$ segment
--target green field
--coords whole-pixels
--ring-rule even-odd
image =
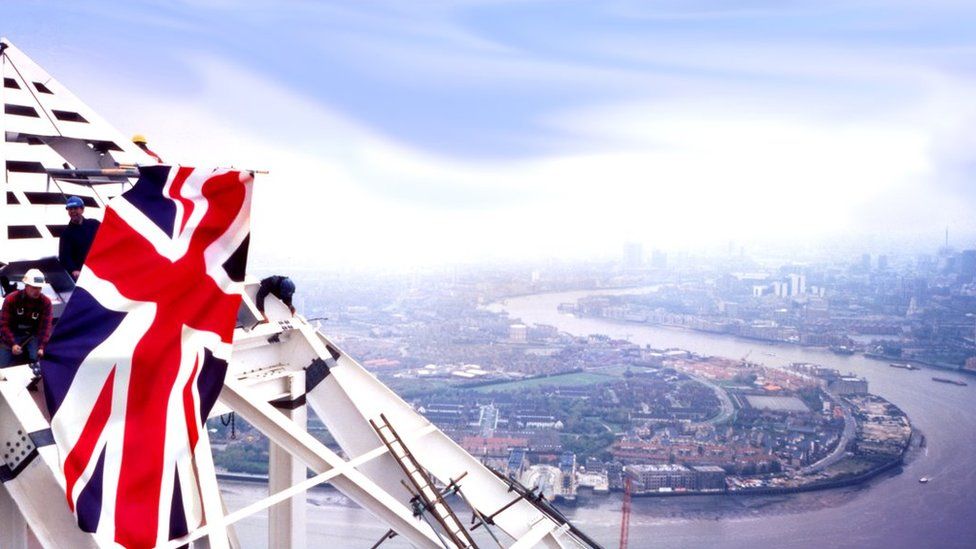
[[[387,385],[403,398],[411,398],[417,396],[436,392],[457,386],[442,379],[389,379]]]
[[[557,386],[561,387],[586,386],[614,381],[618,376],[585,372],[576,373],[524,380],[479,387],[470,390],[480,393],[501,392],[515,391],[544,386]]]
[[[590,370],[594,372],[620,378],[624,377],[625,372],[629,370],[634,374],[647,371],[650,369],[645,367],[631,366],[623,364],[608,366],[600,368],[597,370]]]

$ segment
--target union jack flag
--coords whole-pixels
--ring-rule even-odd
[[[41,367],[55,441],[58,447],[68,503],[83,530],[94,533],[100,543],[149,548],[185,534],[203,522],[202,498],[195,454],[201,438],[207,436],[203,425],[222,388],[242,291],[248,244],[252,177],[243,172],[163,166],[141,167],[138,183],[109,204],[74,292],[54,332]]]

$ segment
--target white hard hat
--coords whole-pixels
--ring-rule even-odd
[[[47,283],[44,274],[39,269],[33,268],[28,270],[22,280],[25,285],[39,288],[43,288],[47,286]]]

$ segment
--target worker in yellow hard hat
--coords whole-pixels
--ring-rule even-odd
[[[135,134],[132,138],[132,142],[137,145],[140,149],[150,156],[154,158],[158,163],[164,163],[160,156],[148,148],[147,141],[146,137],[141,134]]]

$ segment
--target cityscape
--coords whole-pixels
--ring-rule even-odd
[[[976,548],[976,193],[974,189],[976,4],[961,2],[573,2],[472,0],[464,2],[50,2],[9,2],[0,30],[6,199],[0,206],[0,279],[5,296],[43,284],[53,312],[30,319],[54,327],[9,343],[11,355],[38,349],[0,376],[17,394],[0,394],[0,414],[9,436],[0,470],[0,546],[58,546],[63,533],[83,535],[92,546],[325,547],[553,547],[568,539],[593,548]],[[53,257],[80,214],[113,228],[117,202],[135,240],[152,241],[161,271],[133,268],[124,285],[81,260],[75,268]],[[192,250],[203,259],[186,262],[182,238],[224,213],[235,234]],[[139,351],[148,381],[124,398],[138,344],[163,334],[180,341],[181,353]],[[200,182],[225,171],[247,186],[231,207],[217,207]],[[125,188],[154,170],[176,178],[159,184],[158,209]],[[139,479],[116,450],[154,454],[168,464]],[[160,501],[155,524],[125,519],[118,500]],[[224,336],[169,316],[168,309],[223,317]],[[63,321],[76,285],[101,319]],[[121,265],[138,260],[113,241],[93,249]],[[61,385],[94,421],[61,406]],[[143,543],[119,543],[119,532],[139,530]],[[47,517],[49,494],[70,508]],[[117,317],[118,336],[93,337]],[[106,489],[125,475],[132,489]]]
[[[649,325],[718,335],[779,346],[822,349],[839,358],[860,354],[893,371],[911,373],[913,383],[967,384],[964,378],[946,378],[941,372],[976,373],[976,250],[955,251],[947,246],[930,255],[890,258],[866,253],[846,260],[776,264],[753,260],[743,252],[717,257],[686,257],[670,262],[666,253],[628,242],[615,262],[530,268],[463,268],[406,276],[377,275],[354,284],[341,277],[296,277],[305,313],[338,335],[341,346],[480,461],[564,506],[617,492],[635,496],[785,494],[857,485],[894,470],[926,447],[926,437],[898,405],[873,392],[867,379],[823,364],[778,360],[775,351],[718,357],[675,347],[655,347],[604,334],[572,335],[552,325],[524,321],[505,310],[508,299],[582,289],[575,300],[557,303],[558,315],[611,322],[618,326]],[[267,442],[251,435],[246,425],[213,422],[217,464],[233,479],[266,473]],[[309,428],[330,443],[323,425]]]

